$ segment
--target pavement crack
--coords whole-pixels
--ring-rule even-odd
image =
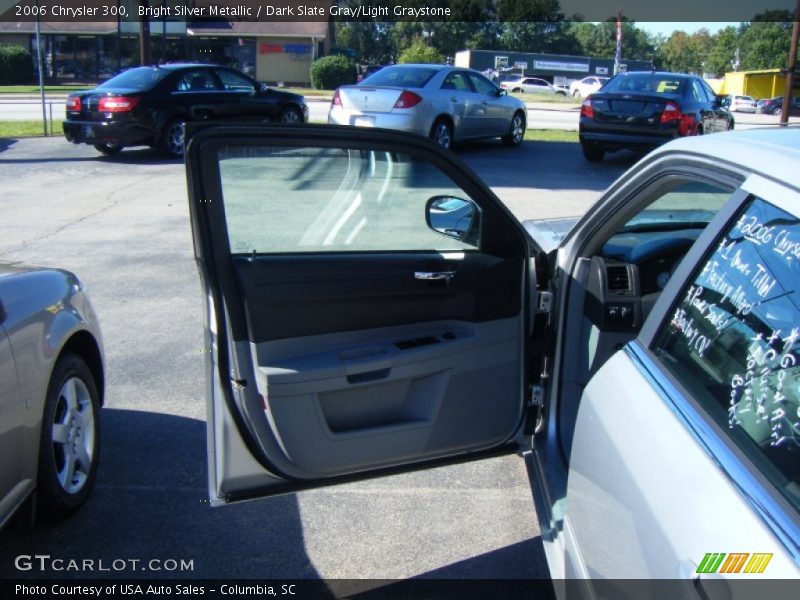
[[[27,240],[23,240],[19,246],[0,252],[0,258],[16,252],[20,252],[26,249],[31,245],[59,234],[69,228],[84,222],[96,216],[111,210],[121,202],[124,198],[120,198],[103,207],[93,212],[68,222],[49,232],[44,233],[41,235]],[[104,200],[108,200],[115,195],[137,185],[139,181],[135,181],[127,185],[110,192]]]

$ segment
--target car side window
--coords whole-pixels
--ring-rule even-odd
[[[475,73],[467,73],[470,79],[476,92],[480,94],[496,94],[497,88],[494,84],[484,77]]]
[[[442,85],[442,89],[447,89],[461,91],[472,92],[472,88],[464,72],[457,71],[449,74]]]
[[[217,84],[209,71],[204,69],[197,69],[188,71],[181,75],[176,84],[175,91],[182,92],[201,92],[216,91],[218,88]]]
[[[703,88],[698,80],[692,80],[692,90],[694,98],[699,102],[708,102],[708,99]]]
[[[226,91],[245,92],[249,93],[254,91],[253,83],[245,77],[233,71],[230,71],[226,69],[221,69],[216,72],[222,83],[223,87]]]
[[[800,219],[754,196],[745,204],[691,276],[655,339],[652,349],[665,366],[760,471],[796,509],[800,511]]]
[[[707,82],[700,80],[701,87],[703,88],[710,102],[715,102],[717,98],[716,94]]]
[[[230,249],[233,254],[280,254],[321,252],[467,251],[480,247],[480,211],[464,190],[432,164],[398,153],[364,151],[333,148],[278,148],[257,146],[223,148],[219,154],[220,175]]]

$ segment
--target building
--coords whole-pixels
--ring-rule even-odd
[[[188,60],[227,65],[245,72],[261,82],[306,85],[310,83],[309,69],[313,60],[329,52],[330,46],[328,23],[323,21],[299,22],[209,21],[186,21],[165,19],[150,22],[151,55],[153,64]],[[69,83],[94,83],[108,78],[123,69],[139,64],[139,23],[134,21],[87,22],[60,22],[42,21],[41,26],[45,79],[48,84]],[[28,48],[36,58],[35,22],[0,22],[0,44],[15,44]]]
[[[466,50],[456,53],[454,64],[461,67],[469,67],[479,71],[513,69],[515,73],[542,78],[558,86],[566,87],[573,81],[578,80],[590,75],[609,76],[614,74],[614,58],[594,58],[575,56],[484,50]],[[622,64],[623,70],[634,71],[651,69],[650,61],[626,60]]]
[[[723,78],[709,81],[716,93],[724,95],[747,95],[757,99],[771,98],[783,95],[785,90],[785,80],[784,71],[777,69],[770,69],[750,71],[727,72]],[[795,89],[793,95],[800,96],[800,90]]]

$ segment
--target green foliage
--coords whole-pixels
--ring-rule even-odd
[[[732,71],[732,63],[738,43],[738,32],[736,28],[732,26],[728,26],[712,36],[711,43],[708,49],[704,71],[707,73],[712,73],[718,77],[722,77],[727,72]]]
[[[434,48],[421,41],[415,41],[412,45],[401,52],[398,58],[398,63],[423,63],[442,64],[445,58]]]
[[[755,21],[744,27],[739,37],[739,46],[741,53],[741,70],[751,70],[775,68],[785,68],[788,63],[788,56],[791,38],[792,19],[788,17],[787,21]]]
[[[353,84],[356,80],[356,66],[352,59],[341,55],[323,57],[314,61],[310,68],[310,73],[312,86],[316,89],[334,89],[342,85]]]
[[[573,23],[570,32],[577,41],[581,55],[600,58],[613,58],[616,50],[616,18],[614,17],[604,22],[595,24],[586,22]],[[623,59],[639,60],[651,60],[656,54],[656,40],[645,31],[637,27],[634,23],[623,18],[622,30],[622,53]]]
[[[668,39],[660,45],[661,66],[668,70],[683,73],[703,73],[707,54],[712,42],[711,34],[705,29],[701,29],[690,35],[680,30],[672,33]]]
[[[0,45],[0,85],[17,85],[31,83],[34,81],[34,65],[32,57],[29,51],[22,46],[12,45]]]

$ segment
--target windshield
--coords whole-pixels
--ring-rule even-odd
[[[652,73],[633,73],[631,74],[620,74],[604,85],[602,91],[605,92],[642,92],[664,94],[674,94],[679,93],[684,80],[683,78],[671,75]]]
[[[438,71],[438,68],[405,66],[394,66],[386,67],[364,79],[360,85],[384,86],[388,86],[410,88],[423,88]]]
[[[125,88],[141,90],[148,89],[167,75],[168,71],[163,69],[148,67],[137,67],[125,71],[119,74],[100,85],[97,89],[120,88]]]

